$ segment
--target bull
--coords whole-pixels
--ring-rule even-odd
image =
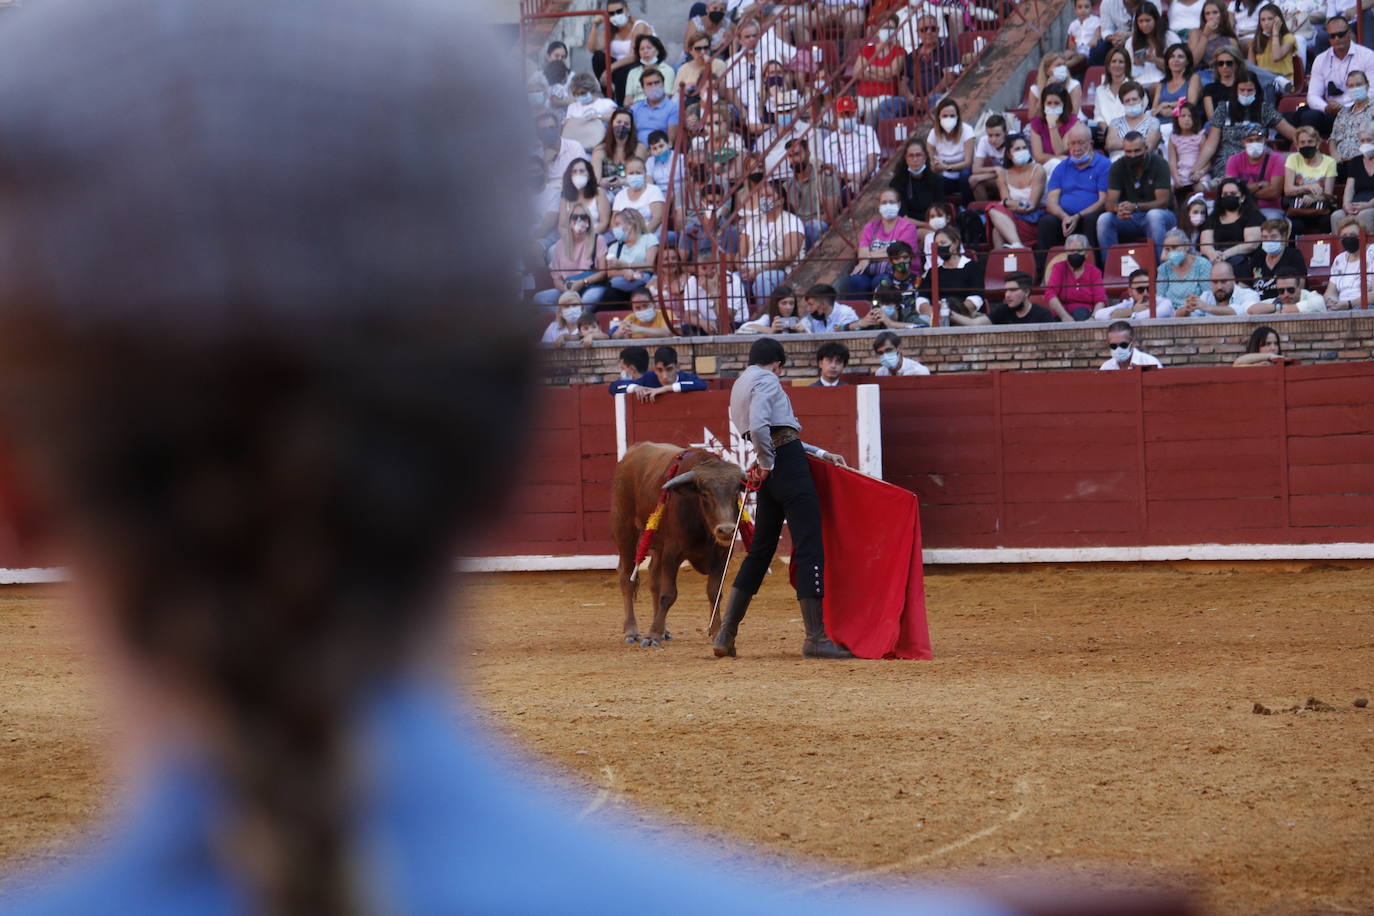
[[[675,458],[685,450],[677,446],[657,443],[639,443],[629,448],[615,469],[612,484],[611,531],[619,555],[618,574],[624,602],[624,642],[655,647],[670,637],[666,628],[666,616],[677,597],[677,577],[682,560],[687,560],[697,572],[706,575],[707,602],[715,602],[724,574],[728,550],[735,536],[739,499],[746,478],[740,467],[700,450],[689,450],[678,466],[676,474],[669,480],[664,479]],[[664,489],[671,492],[649,552],[650,563],[647,573],[653,598],[654,616],[648,634],[641,639],[634,608],[638,582],[632,578],[639,541]]]

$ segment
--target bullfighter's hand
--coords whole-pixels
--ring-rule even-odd
[[[747,486],[752,490],[757,490],[763,485],[769,475],[770,470],[763,468],[756,464],[750,467],[747,477]]]
[[[840,467],[848,467],[847,463],[843,456],[837,453],[825,452],[822,459]]]

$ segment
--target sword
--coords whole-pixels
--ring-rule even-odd
[[[739,536],[739,528],[742,518],[745,502],[743,495],[741,495],[735,528],[722,571],[720,581],[708,624],[708,636],[714,636],[718,615],[719,602],[725,586],[725,579],[733,551],[734,542]]]

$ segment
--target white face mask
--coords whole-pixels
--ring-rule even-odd
[[[1265,144],[1261,142],[1246,142],[1245,147],[1247,155],[1251,158],[1258,158],[1263,155],[1265,148]]]
[[[585,92],[579,94],[576,99],[579,104],[586,105],[590,105],[594,99],[592,93]]]
[[[1362,155],[1366,157],[1374,157],[1374,143],[1361,143],[1359,146],[1359,150]]]
[[[1248,107],[1255,102],[1256,96],[1252,94],[1237,94],[1237,101],[1239,105]]]
[[[1207,215],[1203,213],[1195,212],[1190,214],[1190,221],[1193,226],[1198,227],[1202,226],[1206,221]]]
[[[617,28],[621,28],[628,23],[628,15],[623,12],[610,16],[610,23]]]
[[[899,212],[900,208],[899,204],[890,202],[886,203],[881,203],[878,208],[879,212],[883,219],[890,220],[896,218]]]
[[[588,175],[584,173],[580,173],[571,175],[571,182],[574,187],[581,190],[587,186],[589,179]]]
[[[1060,82],[1066,82],[1069,77],[1069,71],[1066,65],[1058,65],[1052,69],[1051,74],[1054,80]]]
[[[1011,154],[1012,161],[1016,166],[1024,165],[1030,162],[1032,157],[1030,151],[1025,149],[1016,149]]]
[[[953,116],[945,116],[940,119],[941,127],[948,133],[952,133],[958,124],[958,118]]]
[[[1124,106],[1124,111],[1127,117],[1138,117],[1142,115],[1144,111],[1144,106],[1141,104],[1135,103],[1137,104],[1128,104]]]
[[[891,42],[894,33],[892,29],[888,28],[883,28],[878,31],[878,38],[880,42]]]
[[[1112,349],[1113,358],[1119,363],[1129,363],[1133,352],[1133,346],[1123,349]]]
[[[901,354],[894,351],[883,353],[880,358],[880,363],[890,371],[894,371],[900,366],[902,359]]]
[[[566,323],[572,325],[578,320],[582,312],[582,306],[569,306],[563,308],[562,315]]]
[[[651,305],[635,310],[634,314],[637,321],[642,324],[647,325],[653,322],[657,311],[656,307]]]
[[[1047,120],[1057,120],[1062,115],[1063,111],[1062,105],[1053,107],[1046,106],[1044,109],[1044,114]]]
[[[947,224],[947,219],[942,216],[938,216],[930,218],[929,223],[932,228],[937,231],[944,228]]]

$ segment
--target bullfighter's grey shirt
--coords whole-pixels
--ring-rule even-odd
[[[775,454],[771,432],[771,427],[790,427],[799,431],[802,427],[793,410],[789,398],[777,376],[773,372],[754,364],[738,377],[731,390],[730,417],[735,427],[752,440],[759,466],[770,471],[773,467]],[[807,452],[819,456],[825,456],[824,450],[802,443]]]

